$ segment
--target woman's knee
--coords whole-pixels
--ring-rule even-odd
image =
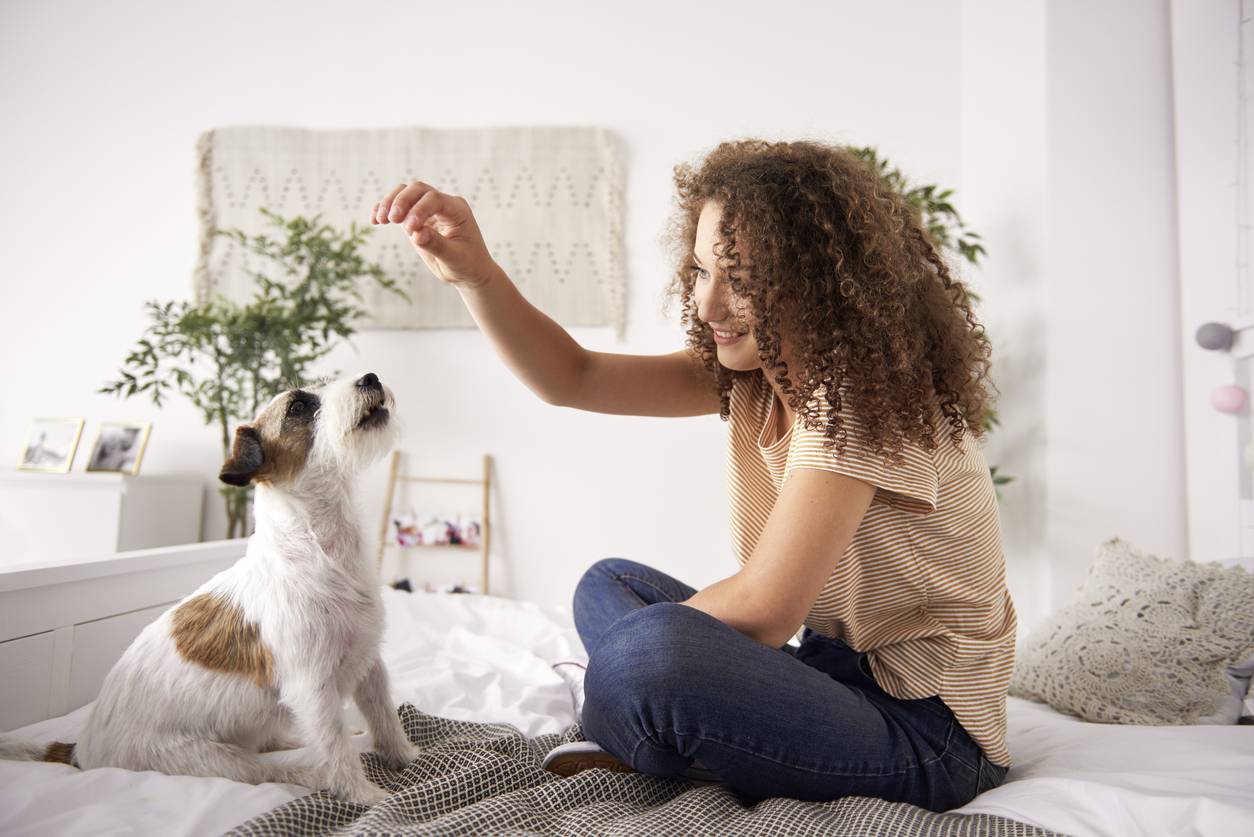
[[[582,575],[575,588],[572,598],[572,612],[575,625],[588,653],[599,640],[603,632],[622,612],[623,608],[616,601],[617,578],[632,562],[619,558],[611,557],[596,561]]]
[[[634,703],[651,698],[663,698],[673,694],[685,678],[694,674],[698,667],[696,658],[709,646],[700,640],[701,630],[709,616],[683,604],[664,602],[642,607],[620,618],[591,652],[585,684],[585,699],[603,705],[610,703]]]
[[[575,588],[574,599],[576,604],[593,589],[613,580],[620,571],[620,564],[627,563],[625,559],[609,557],[596,561],[585,570]]]
[[[585,570],[576,586],[573,596],[572,607],[576,613],[587,607],[589,603],[604,595],[609,587],[618,583],[617,579],[624,574],[643,566],[636,562],[617,557],[608,557],[596,561]]]

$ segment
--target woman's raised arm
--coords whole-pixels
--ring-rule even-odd
[[[586,351],[556,322],[529,303],[489,253],[467,201],[420,183],[399,185],[372,208],[372,224],[400,224],[422,259],[436,276],[457,289],[475,321],[513,373],[546,403],[604,413],[653,416],[688,416],[719,412],[720,403],[714,381],[687,349],[664,355],[632,355]]]

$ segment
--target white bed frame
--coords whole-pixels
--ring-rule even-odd
[[[244,555],[246,538],[131,551],[74,563],[28,564],[0,572],[0,730],[8,730],[67,713],[94,700],[108,671],[141,629],[175,602]]]

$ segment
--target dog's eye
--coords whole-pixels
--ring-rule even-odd
[[[289,403],[286,412],[287,416],[295,416],[302,415],[306,408],[305,402],[298,400],[294,400]]]

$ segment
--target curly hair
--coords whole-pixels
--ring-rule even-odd
[[[841,413],[842,397],[854,404],[871,450],[898,458],[906,438],[930,450],[936,448],[935,408],[940,407],[954,445],[960,447],[965,428],[981,439],[992,401],[983,384],[988,380],[990,343],[974,315],[965,285],[951,274],[926,233],[918,211],[869,164],[847,148],[810,141],[778,142],[747,139],[720,144],[697,165],[682,163],[673,169],[679,207],[662,240],[672,246],[677,265],[665,295],[681,297],[688,344],[717,382],[723,421],[730,417],[730,393],[734,379],[771,371],[790,408],[813,430],[821,421],[816,393],[821,387],[829,408],[825,447],[843,450],[846,442]],[[694,290],[697,266],[692,255],[701,208],[711,199],[723,207],[715,251],[718,267],[735,295],[751,305],[761,370],[735,371],[719,363],[711,329],[698,318]],[[788,335],[794,370],[781,359],[781,335]]]

